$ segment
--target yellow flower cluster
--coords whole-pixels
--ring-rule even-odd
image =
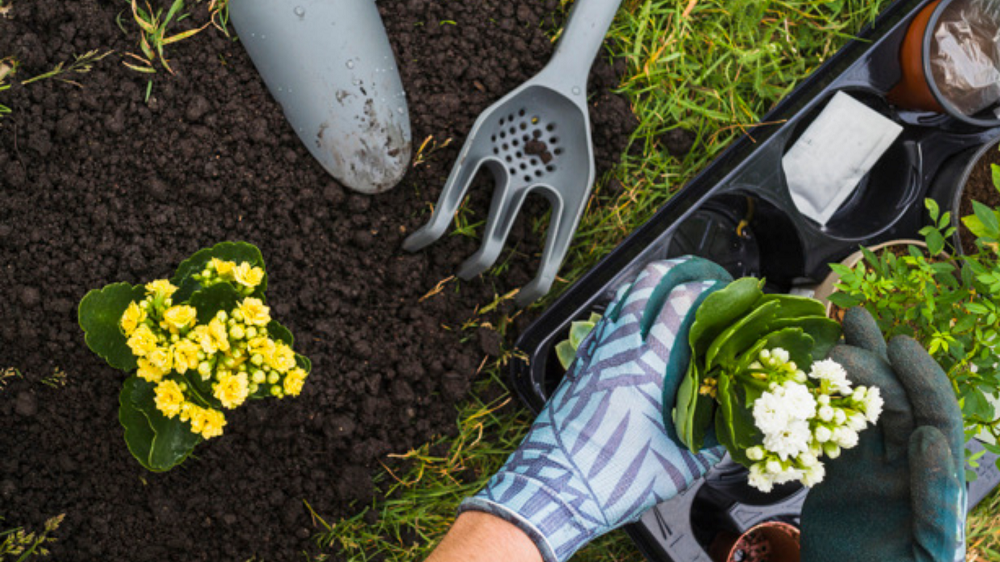
[[[120,326],[130,349],[137,359],[139,377],[155,385],[155,407],[168,418],[180,417],[181,422],[190,422],[191,431],[207,439],[221,435],[226,422],[224,413],[209,406],[203,396],[210,393],[226,410],[239,407],[251,396],[299,396],[307,376],[306,371],[297,365],[296,355],[289,345],[270,336],[267,327],[271,321],[270,308],[257,298],[247,296],[229,312],[221,311],[207,322],[198,323],[198,309],[188,304],[173,305],[170,297],[177,289],[165,279],[146,284],[147,294],[143,301],[130,303],[120,319]],[[244,264],[214,260],[213,270],[260,283],[263,271]]]
[[[205,268],[197,278],[201,283],[207,286],[220,282],[227,281],[233,283],[236,288],[245,294],[251,293],[263,281],[264,273],[263,268],[253,266],[248,262],[238,263],[213,258],[207,263]]]

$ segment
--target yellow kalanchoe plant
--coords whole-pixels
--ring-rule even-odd
[[[251,398],[299,396],[312,366],[308,359],[294,352],[292,335],[272,318],[264,299],[267,277],[259,250],[247,243],[224,243],[197,253],[181,264],[173,278],[153,281],[140,287],[122,283],[89,293],[81,302],[79,314],[90,347],[115,367],[136,373],[123,385],[119,418],[125,428],[128,448],[144,467],[156,471],[168,470],[183,461],[199,442],[222,435],[227,422],[224,412],[244,405]]]

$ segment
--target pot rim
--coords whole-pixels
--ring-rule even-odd
[[[957,109],[952,102],[943,95],[934,79],[931,64],[930,47],[933,33],[942,14],[955,0],[941,0],[932,13],[924,30],[921,48],[922,65],[925,80],[933,96],[949,115],[968,124],[979,127],[988,128],[1000,125],[1000,117],[991,120],[987,119],[981,119],[967,115]]]
[[[834,286],[841,277],[832,270],[816,288],[813,298],[824,303],[828,316],[832,308],[832,304],[829,300],[829,296],[836,292]],[[889,246],[902,244],[919,246],[923,248],[927,247],[926,243],[920,240],[903,238],[886,241],[867,248],[869,251],[876,252]],[[863,252],[859,249],[842,260],[839,263],[848,267],[852,267],[858,263],[863,257]]]
[[[956,188],[953,192],[950,201],[948,201],[949,209],[952,213],[951,221],[952,225],[956,229],[951,238],[956,254],[960,255],[964,254],[960,233],[962,226],[960,214],[961,208],[961,201],[964,194],[965,188],[974,169],[990,150],[997,150],[1000,145],[1000,140],[993,140],[976,149],[970,161],[966,165],[962,171]]]

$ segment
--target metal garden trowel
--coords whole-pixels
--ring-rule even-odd
[[[246,49],[275,99],[280,103],[288,120],[312,154],[332,176],[351,189],[370,194],[388,191],[403,178],[411,156],[411,133],[406,99],[392,50],[374,0],[235,0],[231,5],[231,19]]]
[[[458,275],[464,279],[475,277],[490,267],[498,257],[521,206],[529,194],[538,193],[547,198],[553,207],[538,275],[520,290],[515,300],[520,307],[529,304],[547,293],[567,252],[589,197],[595,175],[586,92],[589,70],[620,4],[620,0],[576,0],[552,59],[541,72],[484,111],[473,126],[444,187],[429,223],[406,239],[403,248],[415,252],[443,236],[477,171],[483,166],[494,175],[495,187],[481,248],[461,266]]]

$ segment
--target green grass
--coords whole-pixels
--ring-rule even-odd
[[[1000,561],[1000,490],[997,490],[980,504],[970,515],[967,526],[967,542],[968,548],[967,561],[972,562],[995,562]]]
[[[835,0],[784,1],[748,0],[626,0],[610,33],[616,56],[624,56],[629,69],[621,87],[641,122],[631,142],[640,149],[598,184],[553,295],[573,282],[647,219],[682,186],[741,134],[753,132],[761,116],[829,57],[891,1]],[[380,471],[374,481],[388,499],[359,507],[356,516],[335,522],[315,515],[316,539],[326,552],[336,552],[347,560],[418,560],[428,555],[452,523],[456,507],[463,498],[479,490],[518,444],[532,419],[506,395],[485,403],[486,389],[500,387],[507,361],[502,359],[486,367],[470,401],[457,412],[458,438],[440,437],[405,455],[404,467]],[[969,519],[970,560],[1000,561],[1000,494],[993,494]],[[574,561],[639,561],[643,558],[621,531],[600,538],[574,557]],[[661,141],[662,135],[675,127],[690,131],[696,138],[694,149],[681,159],[670,155]],[[474,217],[460,215],[455,224],[467,236],[478,226]],[[614,194],[604,186],[612,176],[625,188]],[[535,220],[535,232],[544,231],[545,218]],[[419,152],[422,160],[433,139],[427,139]],[[503,263],[490,272],[501,276]]]

